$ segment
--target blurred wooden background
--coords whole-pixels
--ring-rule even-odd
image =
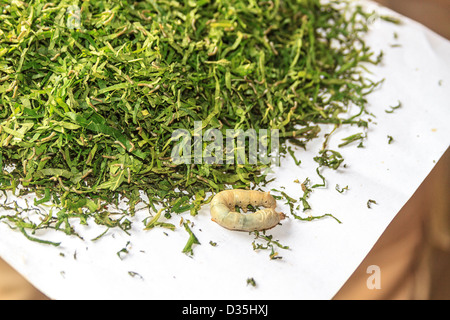
[[[450,40],[450,0],[374,0],[374,1],[392,9],[425,25],[429,28],[440,34]]]
[[[404,207],[385,232],[370,253],[336,296],[335,299],[450,299],[450,239],[449,235],[450,225],[450,206],[449,202],[450,180],[450,151],[448,150],[432,172],[412,198]],[[376,0],[382,4],[425,25],[450,40],[450,0]],[[0,300],[9,299],[49,299],[1,259],[0,260]],[[369,276],[366,272],[368,265],[379,265],[382,272],[382,290],[367,290],[366,281]]]

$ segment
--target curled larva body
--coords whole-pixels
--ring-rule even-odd
[[[226,190],[217,194],[213,199],[211,203],[211,217],[213,221],[226,228],[231,230],[248,231],[255,231],[266,230],[275,227],[285,217],[283,213],[279,213],[275,211],[276,204],[276,200],[271,196],[269,192],[262,192],[250,190]],[[254,206],[263,206],[266,208],[253,212],[244,214],[235,211],[235,206],[239,206],[245,213],[249,204]]]

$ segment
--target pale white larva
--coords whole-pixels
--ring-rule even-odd
[[[263,192],[251,190],[226,190],[218,193],[213,199],[211,203],[211,219],[223,227],[231,230],[246,231],[258,231],[270,229],[276,226],[279,222],[285,218],[284,214],[275,211],[276,201],[272,195],[268,192]],[[255,212],[247,213],[247,207],[249,204],[253,206],[264,206],[265,208]],[[235,212],[235,206],[240,207],[245,213]]]

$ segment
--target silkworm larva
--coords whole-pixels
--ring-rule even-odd
[[[269,192],[262,192],[250,190],[225,190],[217,194],[213,199],[211,203],[211,214],[212,220],[223,227],[231,230],[248,231],[258,231],[270,229],[276,226],[279,222],[285,218],[284,214],[275,211],[276,204],[276,200],[271,196]],[[247,207],[249,204],[253,206],[264,206],[265,208],[255,212],[247,213]],[[235,211],[235,206],[239,206],[245,213],[240,213]]]
[[[218,49],[218,48],[219,47],[215,46],[212,52],[208,53],[208,56],[213,56],[217,53]]]
[[[55,132],[52,132],[50,135],[44,138],[40,139],[39,143],[40,142],[46,142],[52,139],[56,134]]]
[[[104,25],[105,25],[112,21],[112,20],[114,17],[115,13],[113,11],[111,15],[103,24]]]
[[[61,54],[62,53],[57,53],[56,55],[49,59],[52,61],[55,61]]]
[[[123,143],[119,141],[115,140],[117,141],[114,141],[114,143],[120,145],[124,150],[128,150],[127,149]]]

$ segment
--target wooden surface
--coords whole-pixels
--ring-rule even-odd
[[[425,25],[429,28],[440,34],[450,40],[450,0],[374,0],[377,2],[415,20]]]
[[[450,150],[439,162],[436,167],[412,198],[405,206],[391,224],[370,253],[336,296],[335,299],[450,299],[450,276],[448,272],[450,268],[450,239],[449,235],[450,225],[449,213],[450,209],[448,196],[450,188]],[[450,0],[378,0],[378,2],[400,13],[424,24],[450,40]],[[0,300],[9,299],[49,299],[37,290],[12,268],[0,259]],[[381,273],[381,289],[368,290],[366,283],[368,277],[367,268],[372,265],[380,266]]]
[[[0,300],[47,300],[48,298],[43,294],[35,288],[25,279],[17,272],[5,262],[0,259]]]

